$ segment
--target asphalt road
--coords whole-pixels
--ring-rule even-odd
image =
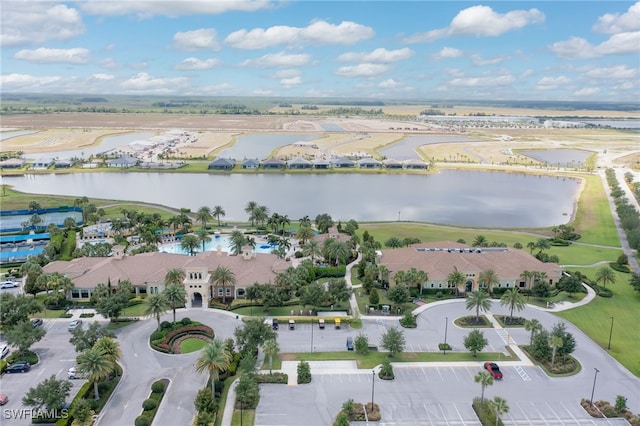
[[[539,368],[508,361],[506,356],[495,361],[502,363],[505,378],[487,389],[486,397],[504,396],[512,409],[504,418],[510,424],[596,424],[579,405],[580,398],[590,398],[596,366],[600,371],[595,389],[595,399],[615,400],[616,395],[626,395],[631,411],[640,413],[640,380],[632,375],[578,329],[567,323],[567,328],[576,338],[577,346],[574,356],[581,362],[582,371],[573,377],[549,379]],[[197,393],[207,382],[206,374],[195,373],[195,362],[200,354],[170,355],[155,352],[148,346],[148,337],[157,325],[155,320],[144,320],[116,332],[122,351],[123,379],[96,424],[103,426],[132,424],[141,411],[141,402],[149,396],[151,383],[166,377],[170,384],[157,415],[161,425],[189,425],[195,413],[193,402]],[[405,425],[436,424],[477,424],[470,406],[471,400],[480,394],[480,386],[472,381],[482,364],[471,362],[457,365],[411,364],[395,365],[396,379],[391,382],[375,381],[375,401],[380,404],[385,424]],[[337,363],[322,368],[312,365],[313,383],[299,386],[261,385],[261,401],[257,410],[256,425],[328,425],[348,398],[365,403],[371,400],[371,370],[360,371]],[[50,375],[66,379],[66,370],[75,363],[75,352],[68,340],[70,335],[66,328],[69,320],[48,320],[44,323],[49,333],[33,347],[41,355],[41,363],[25,374],[4,375],[0,381],[1,390],[10,394],[10,401],[4,408],[21,408],[20,399],[28,389]],[[338,331],[329,325],[322,331],[314,324],[312,343],[311,324],[297,324],[295,331],[284,326],[278,332],[278,341],[282,352],[301,352],[314,351],[345,351],[346,336],[367,335],[371,343],[379,345],[381,336],[388,327],[398,326],[398,319],[364,319],[362,329],[356,330],[344,327]],[[462,301],[431,306],[419,315],[417,329],[403,329],[407,343],[406,351],[433,351],[444,338],[446,324],[447,341],[455,350],[464,351],[463,340],[469,331],[453,325],[453,319],[469,314]],[[219,339],[233,337],[233,331],[243,323],[233,315],[218,311],[193,309],[178,311],[178,319],[188,316],[212,327]],[[505,352],[505,334],[488,327],[483,331],[490,344],[486,351]],[[560,320],[551,313],[528,307],[520,316],[538,319],[546,329]],[[508,329],[508,343],[527,344],[530,334],[521,328]],[[492,314],[507,314],[507,310],[494,301]],[[30,424],[26,421],[3,419],[2,424]],[[75,379],[71,398],[84,381]],[[172,320],[170,312],[161,319]]]

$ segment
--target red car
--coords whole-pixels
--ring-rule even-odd
[[[502,379],[503,375],[499,368],[497,364],[492,362],[484,362],[484,367],[494,379]]]
[[[4,394],[0,394],[0,405],[5,405],[8,401],[8,395]]]

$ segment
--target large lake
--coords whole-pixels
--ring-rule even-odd
[[[195,211],[202,206],[222,206],[227,213],[223,220],[245,222],[248,218],[243,209],[250,200],[295,220],[307,215],[313,218],[319,213],[329,213],[335,220],[378,221],[416,221],[465,226],[492,227],[545,227],[568,223],[580,190],[579,180],[565,177],[540,176],[514,173],[473,171],[444,170],[434,175],[340,174],[226,174],[119,173],[37,174],[2,177],[2,183],[13,185],[16,190],[30,193],[78,196],[150,202]]]

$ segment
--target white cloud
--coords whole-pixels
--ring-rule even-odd
[[[384,48],[378,48],[369,53],[361,52],[350,52],[339,55],[338,60],[342,61],[376,63],[387,63],[394,62],[411,58],[415,53],[410,49],[405,47],[400,49],[392,50],[388,50]]]
[[[273,94],[273,92],[272,90],[262,89],[257,89],[253,91],[252,94],[256,96],[268,96]]]
[[[606,14],[598,18],[597,23],[593,25],[592,29],[596,32],[607,34],[616,34],[626,32],[640,31],[640,2],[638,2],[628,8],[627,12],[622,14]]]
[[[130,92],[138,92],[143,91],[147,93],[172,93],[179,92],[181,87],[185,87],[188,81],[185,77],[169,78],[155,78],[146,73],[140,73],[121,83],[120,87]]]
[[[63,49],[37,48],[39,49],[31,50],[26,49],[18,51],[14,56],[14,58],[31,62],[40,63],[60,63],[81,64],[85,64],[89,61],[90,53],[88,49],[81,48]]]
[[[224,94],[229,94],[233,90],[233,86],[228,83],[222,83],[217,85],[210,85],[201,87],[197,90],[199,94],[219,95]]]
[[[114,70],[119,68],[119,67],[114,57],[109,57],[99,61],[99,65],[104,68]]]
[[[534,70],[530,69],[527,69],[521,73],[519,77],[522,78],[526,78],[533,75],[535,73]]]
[[[480,66],[493,65],[499,64],[503,62],[508,58],[504,56],[498,56],[490,58],[484,59],[479,55],[475,54],[476,55],[472,55],[471,59],[472,63],[476,66]]]
[[[211,69],[215,67],[219,66],[223,63],[218,59],[210,58],[205,60],[201,60],[194,57],[190,57],[185,59],[176,65],[173,69],[180,70],[202,70]]]
[[[452,58],[457,58],[462,56],[463,52],[460,50],[455,48],[447,47],[443,47],[440,51],[432,56],[433,60],[447,59]]]
[[[266,68],[267,67],[283,67],[300,66],[308,64],[310,61],[310,56],[306,54],[287,54],[283,52],[272,54],[266,54],[259,58],[246,60],[240,64],[241,66]]]
[[[364,64],[360,64],[352,66],[345,66],[338,68],[335,73],[337,75],[347,77],[371,77],[385,72],[390,68],[386,65],[382,64],[362,63]]]
[[[449,83],[449,85],[459,87],[492,87],[509,85],[515,82],[516,80],[513,75],[509,74],[502,74],[504,75],[494,76],[470,77],[456,78],[452,79]]]
[[[77,5],[86,13],[93,15],[116,16],[135,14],[141,18],[150,18],[158,15],[172,17],[177,17],[187,15],[215,15],[233,11],[243,11],[248,12],[273,7],[273,3],[266,0],[245,0],[223,1],[195,1],[173,0],[150,1],[146,0],[139,1],[133,0],[122,1],[90,0],[84,0]]]
[[[282,69],[284,70],[279,70],[273,74],[274,78],[280,79],[284,79],[296,77],[301,75],[300,71],[296,69]]]
[[[35,91],[42,86],[45,86],[62,80],[61,76],[36,76],[24,74],[12,73],[10,74],[4,74],[0,76],[0,83],[4,90],[17,91],[25,90],[31,92]]]
[[[409,43],[430,42],[445,37],[466,35],[485,36],[497,36],[514,29],[522,28],[528,25],[533,24],[541,23],[545,21],[545,15],[537,9],[523,10],[514,10],[503,14],[495,12],[491,7],[481,5],[477,5],[461,10],[453,19],[448,27],[429,31],[425,33],[421,33],[408,37],[405,41]]]
[[[265,29],[257,28],[251,30],[241,29],[230,34],[225,38],[225,42],[233,47],[241,49],[261,49],[278,45],[302,45],[306,44],[329,45],[339,44],[344,45],[353,44],[374,36],[374,31],[369,27],[345,20],[338,25],[331,24],[325,21],[316,21],[306,27],[276,26]]]
[[[174,42],[173,46],[177,49],[186,51],[203,50],[209,50],[216,51],[220,49],[220,46],[217,40],[217,33],[215,29],[207,29],[203,28],[197,30],[182,32],[177,32],[173,37]]]
[[[104,81],[109,81],[114,79],[116,77],[112,75],[104,73],[94,73],[96,74],[92,74],[91,77],[97,80]]]
[[[284,86],[285,87],[290,87],[294,86],[299,85],[303,82],[302,81],[301,77],[297,76],[298,77],[286,78],[280,80],[280,84]]]
[[[610,55],[622,55],[640,52],[640,31],[628,32],[613,35],[607,40],[598,45],[593,45],[584,38],[576,37],[572,37],[565,41],[553,43],[549,48],[557,57],[564,59],[581,59],[592,58]]]
[[[559,76],[557,77],[544,77],[537,82],[536,87],[537,90],[551,90],[556,89],[561,86],[564,86],[570,83],[572,81],[570,79],[564,76]]]
[[[386,79],[388,80],[381,81],[378,85],[379,88],[386,89],[393,89],[399,87],[401,84],[393,79]]]
[[[640,72],[637,68],[629,68],[625,65],[618,65],[616,66],[599,68],[595,68],[590,70],[585,73],[586,76],[594,78],[609,79],[637,79]]]
[[[0,16],[0,46],[19,46],[44,43],[49,40],[68,40],[84,33],[86,29],[81,17],[77,10],[61,4],[53,5],[49,2],[17,1],[3,1]]]
[[[585,88],[577,90],[572,94],[575,96],[582,97],[586,97],[594,95],[600,92],[600,88]]]

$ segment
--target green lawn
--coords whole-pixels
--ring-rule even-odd
[[[448,352],[444,354],[441,352],[405,352],[398,354],[393,358],[389,358],[388,353],[384,352],[372,351],[365,355],[361,355],[354,351],[344,351],[342,352],[300,353],[284,353],[279,355],[283,360],[312,361],[356,360],[359,369],[370,369],[381,364],[388,359],[393,362],[448,362],[471,361],[486,361],[517,360],[517,358],[505,356],[502,352],[482,352],[473,357],[470,352]]]
[[[183,354],[194,352],[202,349],[208,343],[202,339],[194,338],[187,338],[180,343],[180,349]]]
[[[242,411],[237,409],[235,411],[234,409],[231,425],[236,426],[244,425],[245,426],[254,425],[255,419],[255,410],[251,410],[247,409]],[[241,418],[241,413],[242,415],[242,421]]]
[[[608,352],[635,375],[640,377],[640,329],[637,325],[639,317],[640,293],[635,291],[629,284],[630,274],[616,273],[617,281],[615,285],[607,286],[615,295],[611,298],[598,297],[587,305],[576,309],[560,312],[557,315],[571,322],[591,337],[597,344],[606,349],[611,328],[611,317],[615,318],[611,342],[611,350]],[[591,270],[584,269],[581,271],[592,279],[598,268],[592,268]]]
[[[144,303],[140,303],[123,309],[121,316],[126,317],[128,316],[133,317],[139,317],[144,316],[145,305]]]

